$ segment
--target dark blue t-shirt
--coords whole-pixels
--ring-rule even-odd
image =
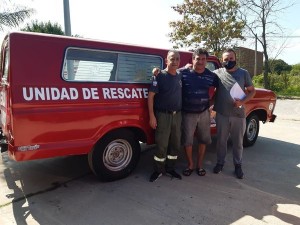
[[[191,69],[186,69],[180,70],[182,74],[182,86],[183,84],[182,93],[183,93],[182,100],[183,101],[182,106],[183,111],[191,113],[199,113],[204,111],[209,108],[209,87],[218,87],[218,79],[217,75],[206,68],[204,72],[200,74]]]
[[[182,80],[181,82],[182,76],[180,72],[179,73],[178,71],[176,75],[172,75],[168,73],[164,70],[162,70],[157,76],[153,76],[151,85],[149,89],[150,93],[151,92],[157,93],[156,94],[154,98],[154,109],[157,110],[180,111],[182,107]]]

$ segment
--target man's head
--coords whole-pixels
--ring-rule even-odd
[[[236,64],[236,54],[234,50],[230,48],[228,49],[227,49],[223,52],[222,57],[222,64],[226,69],[228,71],[233,71],[237,68],[235,68]]]
[[[199,48],[195,50],[192,57],[193,64],[193,68],[196,72],[200,73],[204,72],[207,62],[207,57],[209,56],[208,52],[205,49]]]
[[[172,73],[173,72],[175,71],[175,74],[180,64],[180,55],[178,51],[174,50],[170,50],[167,55],[166,62],[167,67],[167,71]]]

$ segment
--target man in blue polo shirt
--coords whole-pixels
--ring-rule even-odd
[[[192,150],[194,133],[198,142],[198,151],[196,173],[200,176],[204,176],[206,172],[203,165],[203,161],[207,144],[211,144],[210,123],[210,110],[209,112],[210,103],[209,88],[218,86],[218,76],[206,68],[208,53],[205,49],[198,49],[194,51],[192,58],[193,65],[192,69],[181,69],[183,86],[182,89],[182,103],[183,101],[182,109],[183,113],[182,124],[182,141],[188,162],[188,167],[183,171],[183,175],[190,176],[194,169],[194,165],[192,155]]]

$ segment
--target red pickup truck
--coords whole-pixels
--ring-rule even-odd
[[[90,167],[100,180],[114,180],[126,177],[130,174],[137,164],[141,150],[140,143],[154,144],[154,131],[150,128],[147,105],[148,89],[154,67],[164,68],[164,60],[168,50],[124,44],[53,35],[21,32],[15,32],[7,35],[3,42],[1,50],[0,72],[1,82],[0,88],[1,132],[2,136],[1,151],[8,150],[9,156],[16,161],[29,160],[71,155],[87,154]],[[247,116],[247,129],[244,141],[245,146],[254,145],[259,131],[259,121],[266,122],[273,122],[275,118],[273,112],[276,102],[276,95],[270,90],[257,89],[255,97],[246,104]],[[208,59],[208,68],[212,70],[220,67],[220,61],[215,57],[211,55]],[[181,66],[191,63],[192,52],[181,52]],[[211,130],[214,134],[216,128],[212,124]]]

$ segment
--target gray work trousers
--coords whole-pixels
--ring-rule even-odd
[[[157,112],[156,115],[157,123],[157,127],[155,131],[155,135],[156,149],[154,156],[154,170],[161,173],[164,169],[169,170],[173,170],[177,161],[177,159],[181,146],[181,123],[182,119],[181,112],[179,112],[173,115],[167,113]]]
[[[243,137],[245,132],[246,126],[246,118],[232,117],[225,116],[219,113],[216,114],[217,137],[217,163],[223,165],[224,165],[227,151],[227,142],[230,134],[233,146],[232,144],[233,163],[234,165],[241,164],[242,164],[243,144]]]

